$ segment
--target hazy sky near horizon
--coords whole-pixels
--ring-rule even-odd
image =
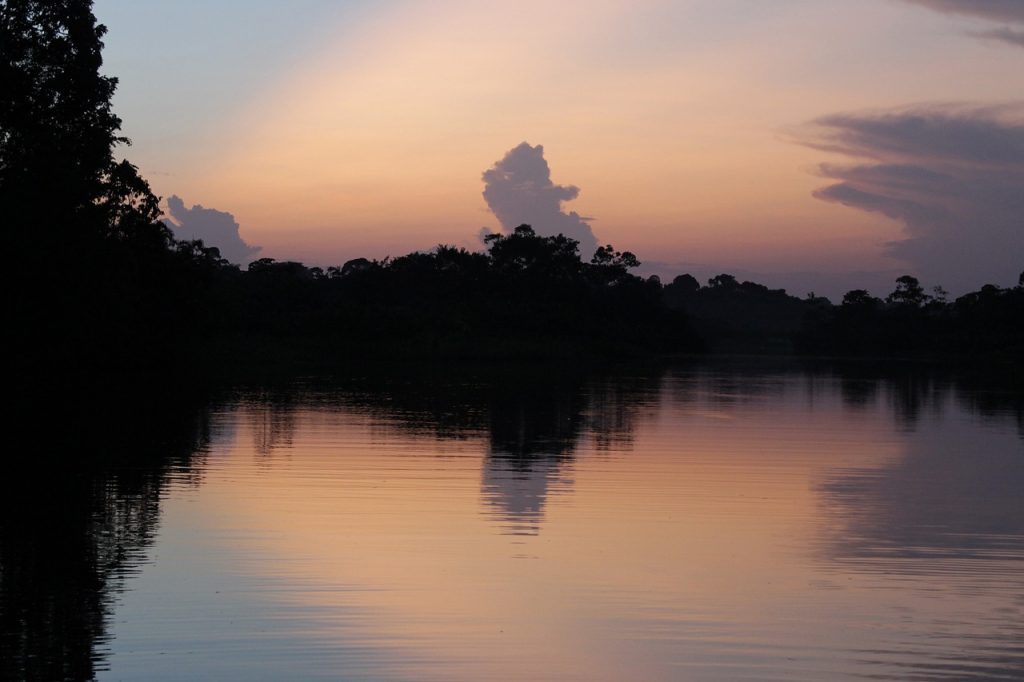
[[[233,215],[247,244],[261,246],[260,255],[329,266],[358,256],[384,257],[447,242],[478,249],[480,228],[502,229],[483,196],[483,175],[523,142],[542,146],[552,189],[539,194],[525,175],[520,195],[503,196],[502,209],[514,216],[516,201],[561,196],[563,214],[588,223],[597,240],[635,251],[641,259],[731,272],[912,273],[955,290],[991,281],[1014,285],[1024,257],[1024,0],[721,0],[545,2],[245,0],[159,2],[155,0],[97,0],[94,13],[109,28],[104,71],[121,79],[115,106],[134,145],[125,151],[160,195]]]

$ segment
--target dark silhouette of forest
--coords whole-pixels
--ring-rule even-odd
[[[702,288],[693,277],[683,274],[663,289],[662,301],[669,308],[686,311],[699,337],[715,352],[784,353],[823,356],[995,359],[1019,362],[1024,356],[1024,271],[1017,286],[1009,289],[990,285],[952,300],[939,286],[927,294],[915,277],[906,274],[895,281],[894,290],[883,299],[871,296],[866,290],[849,290],[838,305],[812,294],[802,299],[752,282],[739,282],[727,273],[714,277]]]
[[[104,27],[96,23],[89,0],[7,0],[0,3],[2,89],[0,112],[0,207],[14,257],[7,261],[12,280],[9,331],[16,365],[36,385],[42,376],[87,377],[185,369],[201,372],[227,365],[239,368],[295,364],[345,364],[402,359],[582,359],[716,352],[949,357],[1024,357],[1024,282],[1009,290],[990,285],[950,302],[941,290],[926,294],[912,276],[901,277],[884,301],[862,290],[850,291],[837,306],[823,298],[800,298],[722,273],[702,286],[687,274],[667,284],[629,272],[639,265],[634,254],[603,245],[588,259],[571,238],[540,236],[528,225],[487,237],[482,253],[449,246],[382,260],[356,259],[325,269],[263,257],[242,270],[199,241],[177,241],[160,219],[159,200],[133,165],[114,156],[125,140],[110,103],[117,80],[101,74]]]
[[[202,330],[206,347],[265,363],[283,357],[341,361],[353,358],[533,359],[635,357],[654,354],[731,353],[942,358],[1021,359],[1024,355],[1024,285],[1003,289],[992,285],[950,301],[941,289],[926,295],[916,278],[903,275],[885,300],[861,290],[849,291],[838,305],[818,296],[797,297],[722,273],[702,286],[690,275],[682,275],[666,286],[655,277],[644,279],[628,272],[638,264],[633,254],[601,246],[589,263],[580,259],[575,242],[563,236],[541,237],[525,224],[509,235],[489,235],[485,253],[445,246],[384,261],[355,260],[326,270],[267,258],[256,261],[246,270],[217,264],[208,279],[209,293]]]

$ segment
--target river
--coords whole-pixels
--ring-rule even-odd
[[[468,374],[443,372],[235,387],[176,419],[174,429],[137,428],[120,454],[101,466],[84,461],[68,479],[22,492],[6,502],[0,576],[5,674],[13,679],[186,680],[911,680],[1024,679],[1024,412],[1019,395],[927,371],[836,370],[736,363],[597,374],[539,371]],[[105,436],[90,433],[82,450],[103,450]]]

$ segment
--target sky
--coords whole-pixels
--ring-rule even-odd
[[[203,237],[240,262],[263,256],[324,266],[427,249],[441,243],[481,249],[480,234],[529,222],[542,233],[566,232],[588,249],[606,242],[638,254],[645,272],[668,278],[689,271],[702,279],[724,271],[802,295],[810,291],[835,297],[855,286],[886,294],[898,274],[911,273],[958,294],[986,283],[1014,285],[1024,261],[1024,0],[600,0],[559,2],[243,0],[97,0],[94,12],[107,29],[104,71],[121,79],[114,105],[133,144],[123,151],[164,199],[168,219],[181,237]]]

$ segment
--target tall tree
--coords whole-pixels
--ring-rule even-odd
[[[121,120],[113,113],[111,102],[118,80],[101,74],[104,27],[96,22],[91,0],[0,0],[0,205],[8,231],[9,244],[37,254],[42,246],[44,257],[81,256],[79,249],[92,240],[111,238],[146,242],[152,247],[165,248],[171,244],[170,232],[159,221],[158,201],[132,164],[114,159],[115,146],[129,142],[119,135]]]
[[[166,357],[182,346],[183,330],[193,329],[203,296],[198,269],[217,267],[216,258],[199,244],[178,244],[160,220],[159,201],[133,165],[114,156],[129,141],[120,134],[121,122],[111,107],[117,80],[101,73],[104,26],[97,23],[90,0],[0,0],[0,223],[4,227],[10,337],[19,367],[28,367],[29,384],[39,384],[40,374],[59,379],[78,373],[110,375],[112,369],[162,366]]]
[[[909,275],[904,275],[896,279],[897,286],[891,294],[886,299],[888,303],[914,307],[920,307],[929,301],[930,297],[925,293],[917,278]]]

